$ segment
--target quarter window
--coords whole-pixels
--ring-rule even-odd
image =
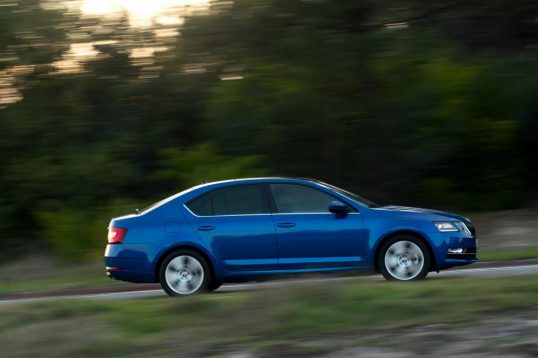
[[[213,215],[212,203],[211,198],[211,193],[207,193],[193,199],[186,204],[190,211],[199,216],[208,216]]]
[[[289,184],[271,184],[270,186],[275,202],[278,213],[305,213],[328,212],[328,207],[331,202],[338,199],[319,190],[301,185]]]
[[[192,212],[200,216],[256,214],[269,213],[268,205],[265,199],[264,191],[261,185],[254,184],[250,185],[239,185],[226,187],[214,190],[190,201],[186,205]]]

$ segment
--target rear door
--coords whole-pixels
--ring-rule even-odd
[[[323,191],[306,185],[282,183],[275,183],[269,185],[277,212],[273,214],[273,218],[277,235],[280,269],[336,268],[357,267],[364,264],[365,244],[365,232],[362,219],[359,212],[355,210],[345,215],[328,212],[329,203],[339,199]]]
[[[256,271],[271,270],[277,267],[278,260],[275,229],[270,213],[267,197],[263,185],[257,184],[244,184],[227,186],[213,190],[188,202],[185,206],[189,209],[188,220],[192,227],[211,250],[213,254],[224,268],[231,271]]]

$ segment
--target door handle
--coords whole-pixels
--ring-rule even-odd
[[[203,225],[205,226],[200,226],[196,228],[197,230],[202,231],[210,231],[215,229],[215,227],[210,225]]]
[[[296,225],[295,223],[291,222],[282,222],[277,224],[278,227],[287,228],[295,227]]]

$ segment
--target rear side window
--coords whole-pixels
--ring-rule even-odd
[[[208,216],[213,215],[213,212],[211,198],[211,193],[206,193],[188,202],[186,205],[193,213],[199,216]]]
[[[199,216],[228,215],[260,214],[269,213],[269,207],[266,200],[262,185],[253,184],[251,185],[243,185],[231,186],[214,190],[190,201],[186,205],[193,213]]]
[[[307,213],[328,212],[328,206],[336,198],[319,190],[301,185],[291,184],[271,184],[270,186],[275,202],[278,213]]]

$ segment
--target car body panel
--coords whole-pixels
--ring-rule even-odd
[[[276,230],[278,245],[279,267],[281,269],[344,267],[359,267],[363,265],[365,248],[365,232],[360,213],[354,212],[347,215],[335,215],[331,213],[285,214],[274,214],[273,219]]]
[[[213,216],[198,217],[185,208],[187,220],[203,243],[213,254],[220,266],[227,270],[234,271],[265,270],[276,269],[278,264],[278,255],[274,225],[270,214],[248,215]]]
[[[471,225],[469,220],[459,215],[426,209],[397,206],[369,207],[319,182],[306,179],[278,178],[252,178],[209,183],[191,188],[161,201],[139,214],[128,215],[112,219],[109,225],[128,229],[123,244],[108,244],[105,253],[105,263],[109,277],[132,282],[157,282],[160,262],[167,254],[180,248],[188,248],[200,252],[208,261],[216,278],[221,281],[248,279],[253,276],[286,274],[291,273],[336,271],[363,268],[375,268],[375,256],[385,240],[397,234],[411,234],[423,239],[431,250],[434,261],[431,270],[440,270],[477,261],[475,257],[462,259],[447,256],[448,248],[468,248],[476,251],[477,237],[465,231],[439,232],[433,222],[461,221]],[[274,183],[298,184],[324,191],[349,206],[352,211],[345,215],[329,213],[277,213],[274,209],[268,214],[258,214],[210,216],[197,216],[185,206],[189,201],[215,189],[228,186],[260,183],[266,185]],[[295,225],[283,228],[278,223],[291,223]]]

